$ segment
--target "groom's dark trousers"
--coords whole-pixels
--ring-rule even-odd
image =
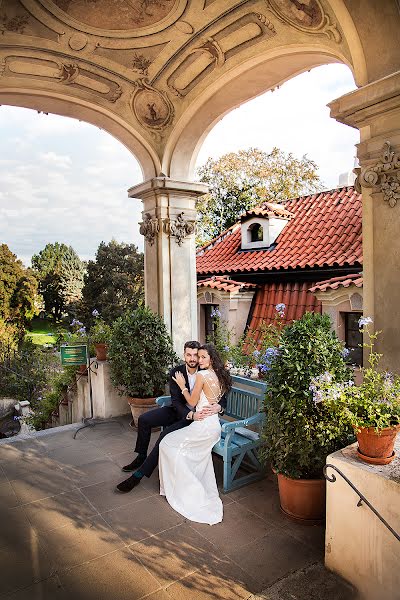
[[[162,439],[171,432],[187,426],[191,424],[192,420],[185,419],[187,415],[192,409],[188,407],[179,387],[172,378],[178,370],[185,376],[186,386],[189,390],[189,383],[187,375],[186,365],[184,364],[174,368],[170,372],[170,384],[171,406],[151,410],[141,415],[138,420],[138,435],[135,448],[135,452],[142,455],[147,455],[149,445],[151,437],[151,431],[153,427],[164,427],[152,450],[144,462],[139,468],[140,472],[146,477],[150,477],[154,470],[158,466],[159,452],[159,445]],[[226,408],[226,397],[225,396],[220,400],[221,407]]]

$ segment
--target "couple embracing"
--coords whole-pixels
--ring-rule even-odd
[[[143,476],[150,477],[158,462],[160,481],[160,494],[165,496],[172,508],[190,520],[201,523],[215,524],[222,521],[223,513],[222,503],[218,493],[211,453],[214,444],[220,439],[221,429],[218,415],[222,414],[226,405],[226,395],[231,387],[231,378],[220,357],[212,344],[201,345],[196,341],[185,342],[184,351],[184,364],[172,369],[170,373],[170,382],[171,406],[155,409],[140,416],[138,423],[138,435],[135,449],[137,456],[132,462],[121,469],[126,472],[134,471],[132,475],[116,487],[119,492],[125,493],[130,491],[139,484]],[[152,451],[147,455],[151,434],[151,428],[160,426],[164,427]]]

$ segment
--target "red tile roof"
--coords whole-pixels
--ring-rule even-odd
[[[325,291],[331,289],[335,290],[342,286],[346,288],[352,285],[360,288],[363,287],[363,278],[362,274],[358,273],[359,274],[354,274],[337,277],[332,278],[328,280],[322,281],[317,284],[309,289],[309,292],[314,293],[318,291]]]
[[[314,285],[312,282],[306,282],[300,283],[294,282],[286,283],[271,283],[260,286],[256,293],[254,300],[249,329],[257,332],[262,322],[268,324],[274,322],[277,316],[276,305],[282,303],[286,305],[285,313],[282,319],[284,324],[288,323],[300,318],[306,312],[322,312],[322,304],[317,298],[308,292],[309,288]]]
[[[222,291],[237,292],[243,289],[256,289],[258,286],[255,284],[243,282],[237,282],[232,280],[227,277],[221,276],[214,276],[204,280],[198,281],[197,286],[200,287],[208,287],[212,289],[216,289]]]
[[[282,204],[276,204],[268,202],[264,202],[262,206],[255,207],[247,211],[240,216],[242,221],[250,217],[255,216],[272,217],[289,219],[294,215],[287,210],[286,210]]]
[[[243,273],[321,267],[362,265],[361,210],[362,212],[361,196],[353,187],[345,187],[289,200],[284,204],[284,208],[294,215],[277,238],[274,246],[269,249],[262,249],[241,251],[241,228],[239,222],[200,249],[197,254],[197,274],[209,274]]]

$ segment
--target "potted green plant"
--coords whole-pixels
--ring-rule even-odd
[[[133,311],[129,311],[116,320],[112,328],[108,349],[108,356],[111,368],[111,380],[121,393],[128,395],[135,426],[139,415],[155,407],[155,398],[164,394],[169,370],[178,359],[173,349],[171,339],[162,318],[147,307],[142,307]]]
[[[90,338],[94,345],[97,360],[102,361],[107,360],[107,355],[108,343],[110,339],[111,331],[111,327],[100,316],[97,310],[93,310],[92,314],[95,318],[94,324],[90,329]]]
[[[330,381],[318,376],[313,382],[314,397],[326,406],[338,411],[347,413],[348,418],[356,433],[358,444],[358,457],[365,462],[383,465],[392,461],[395,457],[394,446],[396,436],[400,428],[400,377],[379,369],[382,355],[374,351],[374,345],[380,332],[371,333],[368,326],[373,323],[371,317],[362,317],[359,321],[360,330],[368,339],[362,344],[368,351],[368,366],[362,369],[363,380],[361,384],[356,386],[334,381]]]
[[[265,379],[268,385],[265,403],[266,418],[263,433],[265,443],[264,458],[270,462],[278,477],[281,507],[286,514],[305,522],[312,522],[323,518],[325,507],[325,481],[323,477],[323,468],[327,455],[353,441],[353,432],[346,413],[335,407],[315,402],[310,386],[313,378],[326,372],[337,381],[348,381],[352,379],[352,373],[344,359],[343,345],[332,330],[329,316],[307,312],[302,318],[285,327],[280,337],[279,346],[272,348],[264,354]]]

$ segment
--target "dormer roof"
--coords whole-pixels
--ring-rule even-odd
[[[256,217],[271,218],[278,218],[288,220],[293,217],[293,213],[285,209],[283,205],[266,202],[258,207],[255,207],[247,211],[240,216],[241,222],[243,222],[250,218]]]

